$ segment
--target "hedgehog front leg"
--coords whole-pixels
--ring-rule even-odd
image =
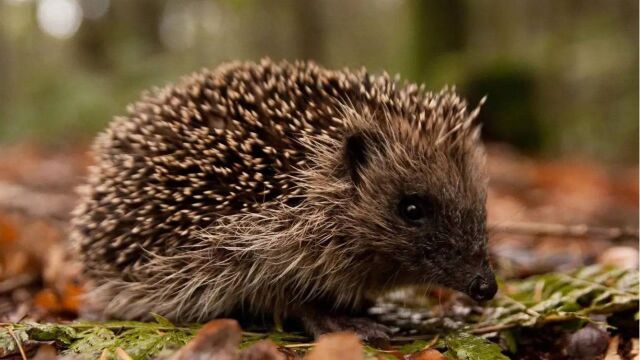
[[[364,317],[351,316],[344,314],[318,311],[317,309],[311,309],[301,314],[300,319],[306,331],[316,337],[323,334],[331,332],[348,331],[355,332],[364,341],[380,347],[385,347],[389,344],[391,330],[386,326],[381,324],[370,318]]]

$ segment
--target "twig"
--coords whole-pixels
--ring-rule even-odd
[[[316,345],[315,343],[300,343],[298,344],[286,344],[282,345],[282,347],[287,348],[308,348],[312,347]]]
[[[510,323],[508,324],[504,324],[492,325],[481,327],[474,328],[470,330],[470,333],[478,335],[495,332],[512,328],[517,326],[519,324],[515,323]]]
[[[434,335],[432,334],[419,334],[421,335],[405,336],[394,336],[389,340],[393,343],[401,343],[414,341],[419,340],[430,340],[434,339]]]
[[[533,317],[540,317],[540,314],[533,310],[529,308],[525,305],[518,301],[506,295],[503,295],[500,297],[514,305],[515,305],[523,312],[527,315]]]
[[[600,227],[583,224],[577,225],[571,225],[547,223],[527,222],[507,222],[505,223],[493,224],[489,225],[489,231],[493,233],[500,233],[515,234],[537,236],[551,236],[581,238],[605,238],[613,240],[628,238],[639,239],[639,229],[608,227]]]
[[[7,328],[10,335],[12,337],[16,344],[18,348],[20,353],[23,360],[27,360],[27,357],[20,341],[13,331],[13,327],[12,326],[8,326]]]
[[[439,339],[439,335],[436,335],[433,339],[429,341],[429,343],[421,350],[425,350],[428,349],[432,347],[437,343]]]

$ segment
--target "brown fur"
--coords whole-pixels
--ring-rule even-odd
[[[464,291],[474,274],[487,271],[484,208],[486,189],[483,150],[478,138],[479,130],[472,122],[478,110],[471,111],[451,88],[433,94],[416,85],[369,74],[364,70],[327,70],[307,62],[286,63],[264,60],[259,63],[232,63],[191,75],[177,85],[153,90],[128,109],[128,115],[116,118],[95,142],[96,164],[91,169],[87,185],[82,190],[82,201],[75,212],[72,236],[95,287],[89,298],[109,316],[121,318],[142,318],[153,312],[182,322],[208,319],[238,310],[286,315],[317,303],[330,303],[334,309],[359,309],[368,293],[376,294],[399,285],[437,283]],[[426,227],[411,227],[397,217],[397,200],[405,193],[426,194],[438,203],[437,214]],[[355,155],[346,144],[356,136],[358,141]]]

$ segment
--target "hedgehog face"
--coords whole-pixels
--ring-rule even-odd
[[[461,143],[454,147],[437,147],[424,142],[430,140],[403,135],[393,128],[394,134],[381,133],[384,129],[377,128],[371,131],[360,131],[348,137],[345,146],[346,160],[355,192],[351,209],[343,216],[352,216],[354,222],[369,229],[357,234],[357,241],[367,246],[376,259],[373,271],[388,270],[385,279],[376,279],[385,286],[416,284],[439,284],[464,292],[477,300],[491,299],[496,291],[495,278],[487,258],[485,201],[486,197],[486,178],[483,171],[484,160],[481,145],[476,139],[471,143]]]

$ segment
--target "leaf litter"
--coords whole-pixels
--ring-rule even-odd
[[[492,248],[499,272],[504,279],[499,297],[481,307],[462,296],[439,290],[407,292],[404,297],[383,298],[375,316],[396,326],[393,345],[390,349],[377,349],[359,343],[363,359],[432,359],[451,358],[470,359],[533,358],[561,358],[568,344],[584,345],[580,330],[590,326],[612,336],[606,353],[616,352],[626,359],[638,354],[638,309],[637,238],[575,237],[560,232],[522,233],[497,232],[490,230]],[[205,325],[175,325],[160,316],[149,322],[117,321],[98,322],[76,321],[82,284],[78,269],[61,250],[68,210],[74,203],[72,191],[88,162],[83,148],[51,154],[36,147],[26,152],[21,144],[14,151],[25,159],[20,162],[0,160],[0,241],[0,322],[0,357],[21,357],[20,348],[29,358],[40,349],[50,349],[53,344],[59,355],[86,358],[170,358],[194,340]],[[593,164],[580,164],[581,175],[576,177],[575,164],[559,161],[535,161],[501,148],[496,151],[489,147],[491,183],[488,207],[491,223],[505,225],[525,221],[536,226],[536,232],[549,219],[568,224],[628,225],[637,229],[638,207],[637,168],[610,176]],[[244,331],[231,358],[262,354],[260,358],[276,358],[271,351],[275,348],[288,359],[325,351],[322,347],[350,343],[348,338],[338,336],[319,344],[301,334],[268,331],[254,332]],[[622,265],[630,270],[584,265],[593,263]],[[589,340],[597,331],[582,331]]]
[[[596,323],[600,326],[609,326],[604,322],[595,321],[591,316],[612,314],[629,310],[638,311],[638,275],[637,271],[591,266],[566,273],[552,273],[506,282],[497,298],[486,305],[479,316],[471,313],[455,328],[442,335],[442,329],[421,328],[423,334],[440,334],[423,340],[407,334],[404,339],[405,344],[396,344],[390,349],[376,349],[368,346],[361,349],[368,355],[387,358],[410,355],[429,348],[437,349],[446,357],[466,360],[509,359],[505,354],[514,349],[504,348],[489,340],[501,332],[512,329],[539,328],[549,324],[567,323],[577,320],[582,323]],[[54,342],[63,354],[81,356],[85,358],[98,358],[105,350],[114,359],[118,349],[123,349],[132,359],[145,359],[181,348],[195,337],[202,325],[175,325],[159,315],[154,315],[155,321],[151,322],[126,321],[50,323],[45,324],[28,322],[2,324],[0,331],[0,348],[5,356],[19,351],[14,335],[23,343],[34,342]],[[268,340],[280,347],[292,349],[301,356],[314,346],[305,335],[291,333],[245,332],[239,347],[245,349],[263,340]],[[397,311],[407,311],[398,304]]]

